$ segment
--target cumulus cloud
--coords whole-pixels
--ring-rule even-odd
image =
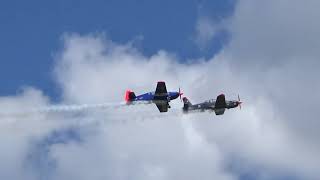
[[[95,127],[95,131],[99,132],[88,140],[84,148],[70,146],[61,146],[56,153],[56,158],[61,160],[58,173],[59,178],[74,176],[78,179],[85,177],[84,179],[102,177],[113,179],[147,179],[151,178],[168,179],[194,179],[200,177],[204,179],[216,178],[223,179],[233,179],[232,175],[224,171],[222,159],[219,148],[215,145],[209,143],[193,128],[188,119],[183,120],[180,109],[182,104],[173,101],[171,112],[166,115],[155,117],[159,110],[153,105],[123,109],[117,113],[125,114],[121,119],[127,120],[125,125]],[[125,90],[130,88],[140,94],[147,90],[154,91],[157,80],[165,80],[169,90],[177,90],[180,84],[185,89],[200,87],[204,82],[199,81],[206,72],[200,73],[200,69],[204,70],[204,64],[188,65],[181,64],[171,55],[162,50],[150,57],[145,57],[132,47],[128,45],[117,45],[98,36],[92,35],[84,37],[76,35],[67,37],[65,50],[61,55],[56,68],[58,81],[65,90],[63,95],[66,100],[79,103],[86,102],[96,102],[108,100],[117,101],[122,101]],[[89,162],[84,168],[85,174],[74,172],[75,168],[67,165],[73,163],[76,158],[80,165]],[[94,114],[96,118],[109,120],[115,117],[108,114]],[[127,122],[134,118],[144,119],[143,124],[134,124]],[[139,108],[141,112],[132,109]],[[186,83],[183,79],[189,79]],[[92,157],[88,155],[92,153]],[[104,169],[97,171],[96,169]]]
[[[205,17],[200,17],[202,18],[198,18],[196,26],[196,30],[195,43],[202,49],[204,49],[207,45],[213,38],[213,37],[217,35],[219,29],[218,25],[214,24],[213,21]]]
[[[320,145],[317,139],[320,125],[317,119],[317,113],[320,97],[317,93],[320,87],[317,83],[318,53],[317,29],[320,25],[315,20],[318,14],[316,10],[317,1],[302,2],[298,1],[257,1],[243,0],[238,3],[227,27],[232,36],[230,43],[214,58],[187,64],[180,63],[173,54],[161,51],[149,57],[144,55],[131,44],[118,44],[100,35],[85,35],[69,34],[64,36],[64,46],[55,59],[55,79],[62,92],[62,103],[97,103],[122,101],[124,91],[129,88],[137,93],[154,90],[157,80],[166,80],[168,90],[177,90],[180,85],[185,93],[193,103],[205,100],[224,92],[229,100],[236,97],[239,92],[245,104],[242,110],[227,110],[223,116],[216,116],[211,113],[181,114],[181,104],[178,100],[171,102],[173,108],[167,114],[160,114],[154,105],[131,106],[117,109],[92,110],[76,113],[43,113],[22,117],[1,117],[1,149],[0,176],[5,179],[241,179],[242,175],[253,174],[255,179],[264,179],[290,177],[305,179],[316,179],[319,175],[319,159]],[[20,110],[26,107],[42,107],[50,105],[50,99],[34,88],[27,88],[20,95],[0,98],[0,107],[4,112]],[[290,7],[291,11],[282,11]]]
[[[28,151],[30,145],[30,141],[34,138],[43,137],[53,129],[58,128],[60,124],[56,124],[55,121],[51,121],[53,117],[47,117],[46,114],[33,114],[29,116],[1,116],[0,133],[2,137],[0,141],[1,147],[1,151],[0,155],[2,160],[0,164],[0,176],[4,179],[35,179],[35,175],[32,170],[27,168],[30,166],[30,162],[26,161],[26,157],[29,152]],[[32,88],[26,88],[19,95],[10,97],[1,97],[0,102],[1,112],[11,112],[13,113],[20,112],[30,107],[40,107],[48,105],[48,98],[43,95],[40,91]]]
[[[227,25],[228,27],[228,19],[223,19],[219,21],[217,20],[212,20],[210,17],[206,16],[199,16],[196,23],[195,30],[194,42],[200,50],[208,50],[208,48],[210,45],[215,39],[216,38],[222,35],[226,30]]]

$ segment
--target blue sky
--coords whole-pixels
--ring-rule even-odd
[[[0,80],[3,85],[0,89],[0,95],[11,95],[16,93],[22,86],[34,86],[42,90],[54,100],[59,99],[59,91],[56,87],[52,79],[53,58],[55,54],[62,45],[61,37],[65,33],[78,33],[82,34],[95,33],[105,33],[109,39],[119,43],[124,43],[138,39],[135,46],[146,55],[152,55],[160,49],[176,54],[181,61],[189,58],[210,57],[220,50],[221,46],[227,41],[227,33],[221,33],[211,42],[205,50],[199,49],[194,42],[195,30],[197,19],[201,16],[208,17],[214,21],[217,21],[232,14],[233,8],[235,4],[235,0],[214,0],[216,1],[202,0],[170,1],[171,0],[157,1],[138,0],[130,1],[118,0],[75,1],[71,0],[45,1],[40,0],[26,1],[2,1],[0,4],[0,20],[2,23],[0,37],[0,47],[1,51],[0,56],[1,61],[0,72]]]

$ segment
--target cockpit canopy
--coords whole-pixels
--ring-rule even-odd
[[[216,100],[215,99],[211,99],[204,102],[208,103],[215,103]]]

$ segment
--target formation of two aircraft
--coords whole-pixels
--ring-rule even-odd
[[[180,92],[180,87],[178,92],[167,92],[165,82],[159,81],[157,85],[155,92],[150,92],[136,96],[134,92],[127,90],[125,93],[125,100],[127,104],[131,104],[135,102],[146,102],[155,103],[160,112],[167,112],[170,107],[169,102],[180,97],[184,94]],[[210,111],[214,111],[216,115],[220,115],[224,114],[226,108],[227,109],[234,108],[239,106],[241,108],[242,101],[241,103],[239,96],[238,95],[238,100],[234,100],[228,101],[225,100],[225,96],[226,95],[222,94],[218,96],[216,100],[212,99],[195,105],[191,104],[189,100],[185,97],[182,98],[184,104],[183,108],[183,112],[196,111],[204,111],[206,110]]]

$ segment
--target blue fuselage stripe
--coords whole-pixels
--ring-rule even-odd
[[[145,101],[162,100],[170,100],[168,101],[175,99],[179,97],[179,92],[168,92],[167,95],[161,96],[156,96],[155,97],[154,92],[150,92],[148,93],[144,93],[146,94],[139,95],[134,99],[132,100],[135,101]]]

